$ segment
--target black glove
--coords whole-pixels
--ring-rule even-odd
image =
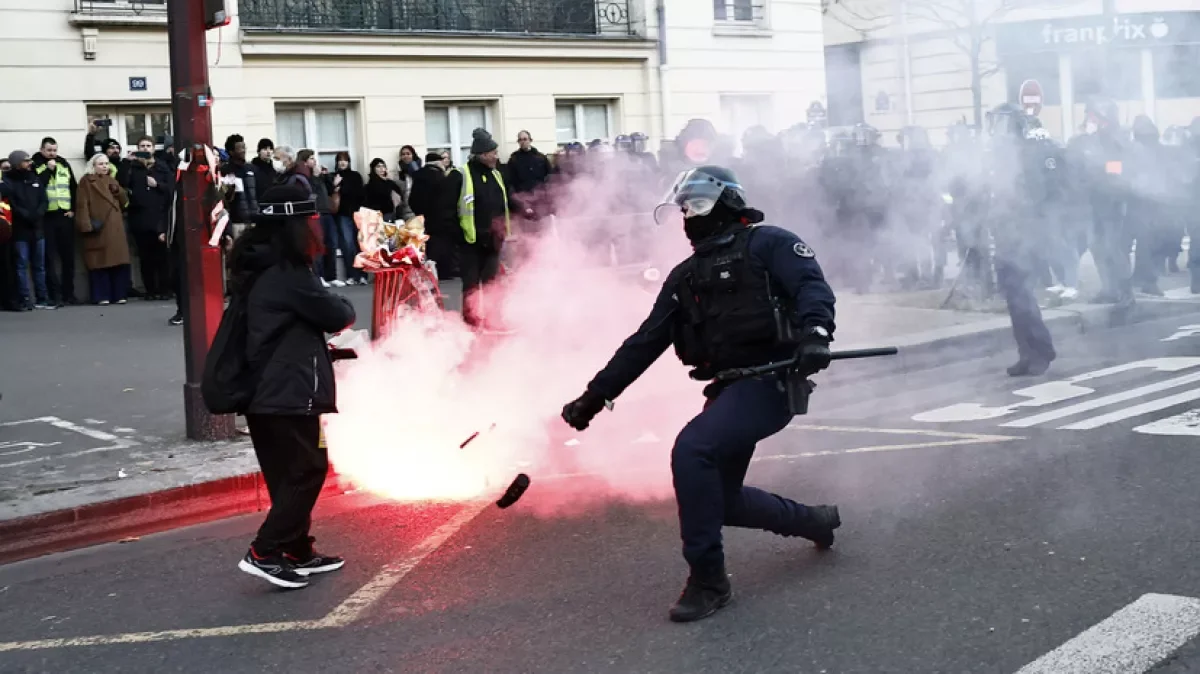
[[[831,352],[829,347],[830,339],[825,336],[811,332],[801,341],[796,351],[796,369],[807,375],[816,373],[828,367],[831,361]]]
[[[591,421],[606,405],[605,399],[589,390],[584,392],[580,397],[564,406],[562,413],[562,417],[567,424],[580,432],[589,427]]]

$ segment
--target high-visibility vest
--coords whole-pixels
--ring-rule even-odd
[[[468,163],[459,169],[463,177],[463,185],[458,205],[458,210],[460,226],[464,234],[466,243],[472,244],[476,242],[475,211],[475,198],[473,180]],[[511,236],[511,220],[508,203],[507,191],[501,174],[498,170],[492,169],[491,174],[500,186],[504,201],[506,236]],[[487,180],[486,174],[483,180]]]
[[[48,202],[48,211],[71,211],[71,196],[70,191],[71,171],[61,161],[56,163],[55,173],[46,177]],[[43,163],[37,170],[38,173],[48,173],[48,166]]]

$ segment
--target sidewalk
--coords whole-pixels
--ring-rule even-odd
[[[175,308],[171,303],[134,301],[125,306],[75,308],[0,316],[0,337],[6,353],[0,405],[0,562],[266,508],[268,501],[248,439],[212,444],[186,442],[182,409],[183,353],[180,329],[166,325]],[[938,310],[948,291],[839,296],[836,349],[894,345],[911,354],[926,350],[1008,348],[1011,336],[1008,318],[1003,313]],[[1073,304],[1044,312],[1054,332],[1078,331],[1082,327],[1106,324],[1111,307]],[[1200,301],[1141,298],[1132,321],[1200,311]],[[359,328],[370,325],[370,288],[348,288],[344,291],[359,309]],[[446,284],[447,306],[455,310],[461,305],[457,284]],[[1163,280],[1173,296],[1183,276]]]

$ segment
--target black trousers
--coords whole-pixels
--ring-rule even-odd
[[[1036,296],[1031,287],[1033,277],[1027,268],[1010,262],[999,256],[995,262],[998,286],[1005,297],[1020,361],[1035,363],[1049,363],[1056,359],[1056,353],[1051,335],[1043,320]]]
[[[167,243],[160,241],[158,232],[135,232],[133,236],[137,247],[141,273],[146,295],[152,298],[165,296],[170,294],[171,285],[169,275],[169,261]]]
[[[252,545],[257,554],[264,555],[295,550],[303,551],[306,547],[311,526],[311,515],[323,486],[329,466],[327,451],[319,447],[320,427],[319,416],[245,415],[257,458],[271,498],[271,507]]]
[[[482,287],[495,279],[499,272],[500,264],[500,251],[473,244],[462,244],[459,250],[459,259],[463,290],[463,315],[466,322],[471,325],[479,325],[487,314],[487,305]]]
[[[45,245],[46,249],[45,258],[47,286],[51,302],[71,303],[76,300],[74,284],[76,271],[76,233],[74,219],[66,216],[65,212],[57,210],[48,212],[44,221]]]

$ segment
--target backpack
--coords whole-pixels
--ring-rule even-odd
[[[248,307],[250,291],[253,285],[252,280],[245,288],[233,293],[230,303],[225,310],[205,360],[201,389],[202,396],[206,407],[212,414],[243,414],[248,408],[255,394],[259,372],[249,364],[248,343]]]

